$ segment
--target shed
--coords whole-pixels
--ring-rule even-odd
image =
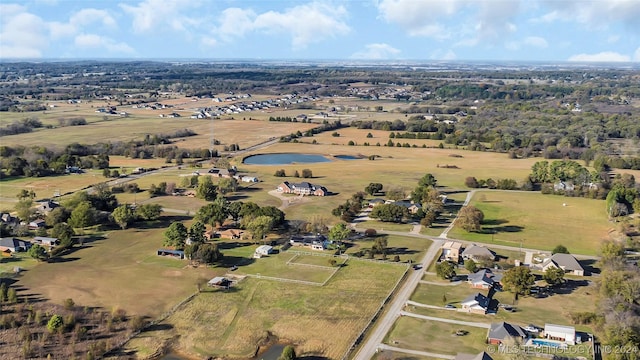
[[[231,286],[232,282],[228,279],[224,277],[214,277],[214,278],[208,281],[207,284],[208,286],[213,287],[227,289]]]
[[[254,258],[258,258],[271,254],[273,251],[273,247],[268,245],[262,245],[255,249]]]
[[[544,334],[547,339],[562,341],[569,345],[575,345],[576,341],[576,335],[575,328],[571,326],[567,326],[551,324],[545,324]]]
[[[33,238],[33,240],[39,244],[49,246],[54,246],[58,244],[58,239],[56,238],[48,237],[44,237],[38,236]]]
[[[157,251],[157,255],[160,256],[164,256],[171,257],[179,259],[184,259],[185,257],[184,251],[180,250],[164,249],[158,249]]]

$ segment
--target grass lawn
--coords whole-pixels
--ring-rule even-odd
[[[412,230],[413,226],[414,225],[403,223],[384,222],[375,220],[370,220],[358,223],[357,222],[357,227],[364,230],[365,229],[372,228],[378,230],[384,230],[395,231],[408,232]]]
[[[421,260],[425,252],[431,244],[431,240],[412,237],[408,236],[388,235],[378,235],[381,236],[385,236],[387,240],[387,245],[388,251],[387,256],[388,260],[392,260],[397,255],[400,257],[400,261],[405,262],[410,260],[415,263]],[[352,254],[361,250],[370,249],[374,243],[374,238],[363,238],[351,243],[353,245],[346,250],[345,254]],[[376,255],[376,258],[380,258],[380,255]]]
[[[376,353],[372,359],[375,360],[433,360],[437,358],[426,357],[422,356],[414,355],[398,352],[388,351],[382,351],[377,353]]]
[[[362,329],[404,271],[404,267],[388,264],[350,261],[323,287],[303,285],[250,278],[246,278],[229,291],[219,291],[203,292],[168,319],[158,331],[147,332],[130,342],[126,348],[141,348],[152,349],[153,345],[180,333],[177,346],[183,351],[201,356],[224,356],[251,357],[259,341],[265,337],[268,331],[282,340],[295,343],[297,354],[312,354],[334,359],[342,357],[358,333]]]
[[[409,349],[444,354],[455,355],[460,352],[465,353],[476,354],[486,349],[485,341],[487,334],[487,330],[483,328],[465,326],[435,321],[430,321],[404,316],[398,318],[390,332],[386,335],[385,343],[396,346]],[[454,333],[458,330],[468,331],[467,335],[458,336]]]
[[[320,284],[329,278],[337,268],[328,267],[328,263],[329,257],[322,257],[325,261],[323,268],[300,265],[295,263],[291,264],[286,263],[296,255],[291,253],[283,252],[282,253],[274,254],[257,259],[250,258],[236,264],[240,267],[237,271],[238,274],[257,275],[294,280],[308,281]],[[251,256],[258,245],[253,246],[245,246],[242,250],[247,250],[252,249]]]
[[[79,190],[87,187],[98,182],[101,182],[106,180],[98,170],[90,170],[82,174],[73,174],[35,178],[37,177],[26,178],[22,177],[16,178],[9,178],[0,180],[0,196],[3,200],[2,205],[8,205],[11,209],[15,204],[16,196],[22,189],[33,190],[36,194],[36,199],[48,198],[52,198],[57,191],[61,195]]]
[[[563,325],[573,325],[569,316],[571,312],[595,311],[595,305],[592,298],[596,290],[593,285],[585,286],[581,283],[574,283],[574,287],[568,287],[561,292],[545,298],[521,297],[514,305],[513,296],[510,292],[499,292],[493,297],[503,304],[516,306],[517,312],[509,312],[501,309],[494,315],[482,315],[458,312],[454,311],[415,307],[410,307],[406,310],[424,315],[448,318],[457,320],[486,322],[486,323],[503,321],[512,322],[524,326],[528,324],[534,324],[543,328],[545,323],[551,323]],[[446,294],[448,303],[454,304],[459,308],[459,302],[469,295],[479,291],[486,295],[487,291],[470,288],[466,283],[456,286],[420,285],[418,290],[412,296],[412,300],[438,306],[442,306],[442,294]],[[579,325],[574,325],[578,331],[594,332],[589,326]]]
[[[28,270],[36,266],[38,263],[35,259],[31,258],[27,253],[23,252],[14,253],[12,257],[8,258],[0,257],[0,274],[6,274],[10,277],[13,276],[14,268],[19,267],[24,270]]]
[[[471,203],[483,211],[485,215],[485,222],[482,233],[468,233],[457,226],[449,233],[450,237],[485,243],[490,247],[490,243],[519,247],[522,240],[522,247],[551,251],[556,245],[561,244],[567,247],[571,253],[591,255],[596,255],[598,250],[601,239],[606,237],[608,232],[612,227],[604,213],[604,201],[580,198],[573,198],[535,193],[496,191],[480,191],[475,194]]]

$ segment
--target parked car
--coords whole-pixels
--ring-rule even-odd
[[[230,269],[230,271],[234,271],[238,269],[239,268],[235,265],[233,265]]]
[[[422,266],[418,264],[414,265],[413,264],[413,269],[416,270],[418,270],[422,268]]]
[[[451,304],[446,304],[445,307],[447,309],[455,309],[456,307],[455,305]]]
[[[530,324],[525,327],[524,328],[525,331],[532,333],[537,333],[541,330],[539,328],[534,325]]]

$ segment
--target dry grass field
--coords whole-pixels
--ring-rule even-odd
[[[297,354],[318,355],[333,359],[342,357],[359,331],[365,326],[393,285],[402,274],[405,268],[397,265],[350,261],[326,285],[322,287],[246,278],[229,291],[208,291],[200,294],[166,321],[166,329],[143,334],[129,343],[126,347],[149,349],[164,339],[180,334],[177,346],[180,350],[200,357],[205,356],[251,357],[256,349],[256,344],[267,335],[267,331],[282,341],[295,343]]]

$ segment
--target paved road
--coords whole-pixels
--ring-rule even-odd
[[[363,343],[358,352],[353,359],[356,360],[370,360],[374,355],[379,344],[381,344],[384,338],[391,328],[401,311],[407,301],[422,277],[423,272],[410,270],[411,272],[405,282],[388,305],[387,310],[381,318],[377,322],[376,326],[367,338],[365,343]],[[421,262],[422,267],[426,268],[438,254],[443,242],[442,240],[435,240],[429,248]]]
[[[433,358],[440,359],[444,359],[451,360],[456,358],[452,355],[441,354],[421,351],[406,349],[397,347],[390,346],[385,344],[381,344],[378,348],[379,350],[384,351],[386,350],[396,352],[428,357]]]
[[[401,311],[400,314],[402,316],[407,316],[426,320],[435,321],[465,326],[484,328],[489,329],[491,325],[486,323],[476,322],[462,321],[450,319],[435,317],[421,315],[405,311]]]

